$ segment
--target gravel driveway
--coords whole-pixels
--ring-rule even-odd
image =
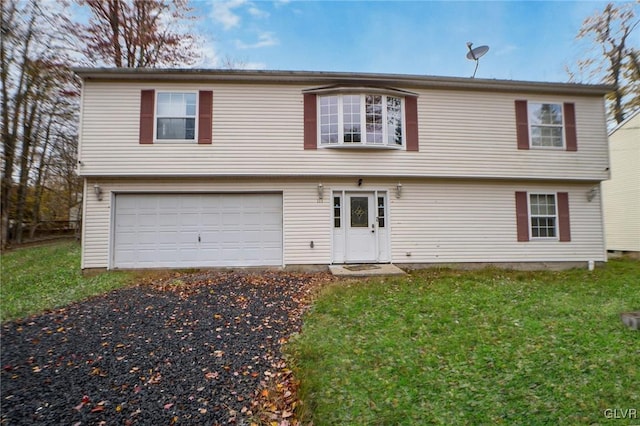
[[[1,392],[1,423],[14,425],[55,424],[77,425],[114,424],[246,424],[255,417],[255,401],[265,380],[284,366],[279,346],[301,325],[301,315],[313,286],[330,278],[325,274],[295,274],[276,272],[249,274],[206,271],[197,273],[175,273],[152,282],[123,289],[35,317],[7,323],[2,326],[0,386]]]

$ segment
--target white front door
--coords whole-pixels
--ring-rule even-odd
[[[346,210],[346,236],[346,262],[377,262],[377,237],[376,214],[375,193],[359,192],[357,193],[347,193],[345,206]]]

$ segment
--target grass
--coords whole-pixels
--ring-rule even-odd
[[[0,322],[24,317],[50,309],[62,307],[72,302],[103,293],[126,285],[132,281],[134,275],[120,272],[109,272],[90,277],[82,276],[80,268],[80,245],[76,242],[65,242],[32,248],[23,248],[2,254],[0,262]]]
[[[405,277],[339,283],[323,291],[306,317],[302,333],[294,338],[286,349],[301,384],[301,395],[305,408],[301,416],[316,425],[528,424],[640,424],[640,332],[627,329],[620,320],[619,312],[640,309],[640,261],[612,260],[604,267],[592,272],[577,270],[562,272],[522,272],[491,269],[472,272],[444,270],[421,271]],[[619,418],[626,409],[637,409],[636,419],[607,419],[606,409],[616,409]]]

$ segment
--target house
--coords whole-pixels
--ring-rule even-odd
[[[609,150],[611,169],[611,179],[602,183],[606,244],[608,251],[632,252],[640,256],[640,110],[637,110],[611,131],[609,135]]]
[[[353,263],[391,263],[412,266],[459,263],[487,263],[520,267],[573,266],[606,261],[599,183],[608,178],[608,155],[604,100],[610,86],[382,74],[178,69],[75,69],[83,81],[78,171],[84,182],[82,269],[266,266],[291,267]]]

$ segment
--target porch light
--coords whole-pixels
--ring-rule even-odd
[[[590,202],[594,199],[597,194],[597,189],[598,188],[594,187],[590,189],[586,194],[587,201]]]
[[[323,199],[323,196],[324,188],[322,183],[319,183],[317,187],[317,189],[318,199],[321,200]]]
[[[94,185],[94,192],[98,200],[98,201],[102,201],[102,189],[98,184]]]
[[[401,197],[402,189],[402,184],[400,183],[398,183],[396,187],[396,198],[400,199],[399,198]]]

